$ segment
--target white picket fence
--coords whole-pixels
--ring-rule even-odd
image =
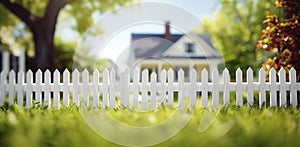
[[[11,65],[10,58],[11,54],[7,51],[0,48],[0,52],[2,53],[1,60],[2,58],[2,66],[1,64],[2,71],[6,72],[7,74],[11,69],[12,67],[9,66]],[[25,60],[26,53],[24,49],[20,49],[20,52],[18,56],[17,55],[18,61],[17,67],[18,71],[25,71],[25,62],[26,58]]]
[[[230,81],[229,71],[225,68],[220,79],[219,73],[216,69],[211,72],[212,80],[208,82],[208,72],[206,69],[201,72],[201,81],[198,80],[196,70],[190,71],[190,78],[189,82],[184,82],[184,72],[182,69],[178,71],[178,81],[174,81],[174,71],[170,69],[168,71],[163,70],[158,78],[156,73],[151,73],[149,81],[149,74],[148,70],[143,70],[140,78],[140,70],[136,69],[131,72],[127,69],[121,76],[118,82],[115,77],[116,72],[113,70],[109,71],[105,69],[102,74],[101,80],[97,69],[90,75],[86,69],[81,73],[76,69],[71,73],[67,69],[63,73],[62,83],[60,80],[60,74],[57,70],[53,73],[54,79],[51,83],[51,74],[48,70],[44,73],[38,70],[35,74],[35,82],[33,82],[33,72],[29,70],[26,74],[21,71],[16,74],[13,70],[7,75],[5,71],[0,73],[0,104],[3,105],[8,97],[8,104],[13,105],[16,101],[18,105],[29,107],[36,105],[58,108],[62,105],[69,106],[71,102],[78,106],[80,105],[96,107],[107,107],[111,108],[122,107],[133,107],[145,109],[151,109],[164,105],[172,107],[177,104],[179,109],[186,106],[197,107],[197,101],[201,101],[202,107],[217,107],[222,104],[228,107],[232,102],[230,100],[230,92],[235,90],[236,106],[243,106],[245,101],[250,108],[254,103],[254,91],[259,91],[259,106],[282,107],[287,107],[287,97],[292,107],[297,107],[297,93],[300,89],[300,83],[296,81],[296,72],[293,68],[289,72],[289,81],[286,81],[286,72],[282,68],[278,73],[278,83],[276,79],[276,72],[273,68],[269,74],[269,82],[266,82],[266,72],[262,67],[259,71],[259,78],[256,83],[253,79],[253,71],[250,67],[247,71],[247,82],[242,82],[242,72],[239,68],[236,72],[236,79],[234,83]],[[174,104],[174,92],[178,92],[178,102]],[[247,92],[247,101],[243,97],[243,92]],[[266,104],[268,97],[270,104]],[[72,82],[69,80],[72,73]],[[279,96],[279,105],[277,100],[277,96]],[[132,74],[132,81],[129,79]]]

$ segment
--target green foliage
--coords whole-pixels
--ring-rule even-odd
[[[207,130],[201,133],[197,131],[206,110],[202,108],[197,108],[191,120],[185,128],[169,140],[155,146],[299,146],[300,142],[298,138],[300,134],[300,128],[298,127],[300,114],[299,109],[288,108],[286,109],[259,109],[255,108],[249,109],[246,107],[239,108],[233,107],[226,108],[221,108],[214,122]],[[2,107],[0,111],[0,138],[1,146],[54,146],[118,146],[115,144],[107,141],[95,133],[86,123],[79,112],[78,108],[72,106],[68,108],[61,108],[60,110],[36,108],[28,109],[16,105],[11,108]],[[159,123],[171,116],[175,109],[164,108],[156,111],[140,113],[125,109],[119,109],[115,111],[111,110],[98,110],[101,111],[108,111],[115,119],[120,121],[125,124],[141,126],[154,125]]]
[[[34,17],[34,20],[30,19],[28,21],[32,21],[36,24],[35,20],[38,20],[43,23],[34,26],[29,29],[28,24],[23,22],[6,8],[4,6],[5,0],[1,0],[0,11],[0,46],[13,53],[16,54],[20,48],[24,48],[29,51],[28,54],[30,56],[36,56],[34,50],[42,49],[35,46],[34,47],[33,34],[39,34],[39,36],[46,36],[50,33],[50,37],[48,36],[47,41],[43,40],[42,43],[47,42],[46,46],[56,53],[53,53],[60,56],[54,56],[54,63],[61,63],[55,66],[60,69],[65,68],[70,68],[70,60],[74,54],[75,45],[69,46],[65,47],[64,45],[69,43],[63,43],[58,40],[59,44],[53,44],[53,36],[56,35],[55,38],[58,39],[65,37],[59,32],[45,32],[47,31],[37,33],[36,28],[44,27],[47,28],[52,28],[53,24],[43,20],[48,20],[53,17],[46,17],[47,9],[51,7],[55,9],[54,7],[62,6],[64,8],[56,10],[58,14],[61,13],[65,13],[70,19],[67,20],[54,18],[55,20],[50,20],[54,23],[54,27],[57,24],[70,23],[73,30],[77,32],[81,35],[87,30],[90,25],[94,23],[94,16],[104,12],[110,10],[114,11],[116,7],[124,5],[128,3],[133,2],[133,0],[112,0],[108,1],[102,0],[60,0],[54,3],[50,6],[49,0],[22,0],[8,1],[10,2],[18,4],[23,8],[29,10],[31,16],[23,17],[22,20]],[[43,64],[52,64],[52,62],[41,61],[39,61]],[[54,65],[43,65],[48,68]],[[36,55],[39,56],[47,57],[47,55]],[[30,68],[37,65],[29,65]],[[73,50],[69,50],[71,46],[72,46]],[[52,50],[53,47],[58,50]],[[44,33],[42,35],[39,33]],[[63,61],[68,63],[61,62]]]
[[[261,49],[269,52],[273,52],[276,54],[271,58],[267,59],[265,63],[264,62],[264,67],[269,71],[273,66],[278,72],[280,68],[284,68],[288,71],[293,66],[299,74],[300,72],[300,30],[300,2],[297,0],[278,0],[274,3],[276,3],[276,8],[283,10],[283,15],[279,15],[271,12],[267,15],[267,19],[263,22],[268,26],[262,30],[262,35],[260,40],[257,45],[257,49]],[[298,74],[298,78],[300,81],[300,77]]]
[[[226,65],[230,71],[235,71],[239,67],[245,71],[248,67],[252,67],[252,69],[258,69],[266,56],[262,51],[258,52],[256,50],[256,45],[258,38],[259,40],[260,33],[263,27],[262,22],[265,18],[267,11],[273,8],[272,0],[234,0],[230,1],[226,0],[220,0],[219,3],[220,8],[215,14],[213,18],[204,18],[203,24],[199,30],[200,32],[204,32],[209,34],[212,36],[214,45],[218,48],[223,56]],[[231,73],[231,76],[234,77],[235,73]]]
[[[59,40],[60,39],[55,39],[57,40],[55,44],[54,51],[55,60],[54,61],[55,69],[57,69],[62,72],[66,69],[69,69],[67,70],[72,71],[73,65],[73,58],[75,54],[75,52],[74,47],[76,43],[65,43]]]

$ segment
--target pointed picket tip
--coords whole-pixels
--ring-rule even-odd
[[[251,67],[250,66],[247,70],[247,75],[253,75],[253,71]]]
[[[181,67],[178,72],[180,74],[182,74],[183,73],[184,75],[184,71]]]
[[[15,76],[15,74],[16,74],[14,70],[12,70],[9,72],[9,76]]]
[[[239,68],[236,70],[236,74],[241,73],[242,73],[242,72],[241,68]]]
[[[285,72],[285,70],[282,66],[279,71],[280,72]]]
[[[60,74],[59,70],[57,68],[54,72],[54,74]]]
[[[215,67],[212,71],[212,74],[214,74],[218,75],[219,73],[219,72]]]
[[[289,72],[289,76],[290,82],[295,82],[296,80],[296,70],[292,67]]]
[[[294,67],[293,66],[290,70],[290,73],[296,73],[296,71]]]
[[[32,82],[33,78],[33,72],[30,70],[28,70],[26,74],[27,83],[30,82]]]
[[[184,79],[184,71],[181,67],[178,72],[178,79],[179,81],[183,81]]]
[[[42,77],[42,72],[43,71],[39,70],[34,74],[36,75],[36,79],[41,81]]]
[[[229,71],[226,67],[223,71],[223,77],[224,79],[222,80],[229,81],[230,77]]]
[[[108,78],[109,72],[107,68],[106,67],[103,71],[103,80],[106,80],[107,76]]]
[[[24,75],[24,71],[20,71],[22,70],[18,71],[17,75],[19,75],[17,76],[21,75],[19,76]]]
[[[265,73],[265,70],[262,66],[259,70],[259,73]]]
[[[154,80],[156,81],[157,77],[157,74],[154,72],[152,72],[151,75],[151,81]]]
[[[93,75],[99,75],[99,73],[98,69],[96,69],[93,71]]]
[[[77,68],[76,67],[73,71],[73,73],[77,72],[78,73],[79,72]]]
[[[45,71],[45,75],[50,75],[51,73],[48,69]]]
[[[84,69],[82,72],[82,73],[87,74],[90,72],[85,68]]]
[[[285,69],[281,67],[278,74],[280,75],[279,78],[285,76],[286,74],[286,70]]]
[[[32,70],[29,69],[26,74],[27,75],[33,75],[33,74]]]
[[[30,68],[28,71],[27,69],[27,73],[31,72],[32,74],[32,70]]]
[[[82,72],[82,76],[84,76],[82,78],[88,77],[89,75],[89,74],[88,70],[84,69]]]
[[[272,67],[270,71],[270,73],[276,73],[276,70]]]
[[[24,72],[22,71],[18,71],[17,75],[18,79],[18,83],[23,83],[24,81]]]
[[[164,68],[161,72],[161,74],[166,74],[166,70]]]
[[[111,74],[115,74],[115,72],[116,72],[114,68],[113,67],[110,71]]]
[[[6,73],[3,69],[0,74],[3,75],[7,74]]]
[[[216,67],[212,67],[214,68],[209,67],[210,70],[211,68],[211,71],[218,70]]]
[[[226,67],[223,71],[223,74],[229,74],[229,71]]]
[[[168,69],[168,74],[173,74],[173,69],[171,68]]]
[[[197,71],[194,69],[192,69],[190,75],[190,81],[192,81],[196,82],[197,80]]]
[[[142,75],[147,74],[148,74],[148,69],[144,69],[142,72]]]
[[[110,71],[106,68],[104,68],[103,73],[108,73]]]
[[[63,73],[64,74],[70,73],[69,72],[69,70],[67,69],[65,69]]]
[[[60,81],[60,72],[56,69],[54,72],[54,81]]]
[[[36,71],[36,74],[40,73],[39,74],[43,72],[39,69]]]
[[[35,73],[36,77],[36,82],[41,82],[42,80],[42,72],[43,71],[39,70]]]
[[[201,73],[201,77],[202,81],[205,80],[209,79],[208,78],[208,70],[205,68],[204,68]]]
[[[194,67],[191,71],[192,74],[196,74],[197,76],[197,72],[195,68]]]
[[[247,70],[247,82],[253,81],[253,71],[251,67],[250,66]]]

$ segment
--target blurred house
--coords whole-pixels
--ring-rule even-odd
[[[201,71],[205,68],[209,71],[212,69],[217,68],[219,64],[223,61],[219,53],[213,46],[208,35],[204,34],[196,34],[192,32],[188,34],[171,34],[170,29],[170,23],[166,21],[165,26],[165,34],[139,34],[133,33],[131,36],[131,43],[129,56],[129,67],[137,67],[141,69],[149,69],[149,73],[154,71],[159,74],[163,69],[167,70],[171,68],[177,71],[181,68],[185,71],[185,77],[188,81],[190,71],[193,67],[197,70],[199,79],[201,76]],[[175,73],[176,78],[179,77]]]

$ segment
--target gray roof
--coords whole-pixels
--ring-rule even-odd
[[[135,57],[138,58],[147,58],[151,57],[155,58],[157,57],[161,57],[162,53],[166,51],[171,45],[179,40],[185,34],[173,34],[172,33],[171,38],[167,39],[164,37],[164,34],[137,34],[133,33],[131,36],[131,49],[133,49],[135,54]],[[215,49],[212,44],[208,35],[204,34],[199,34],[199,37],[205,41],[208,45],[214,49]]]

